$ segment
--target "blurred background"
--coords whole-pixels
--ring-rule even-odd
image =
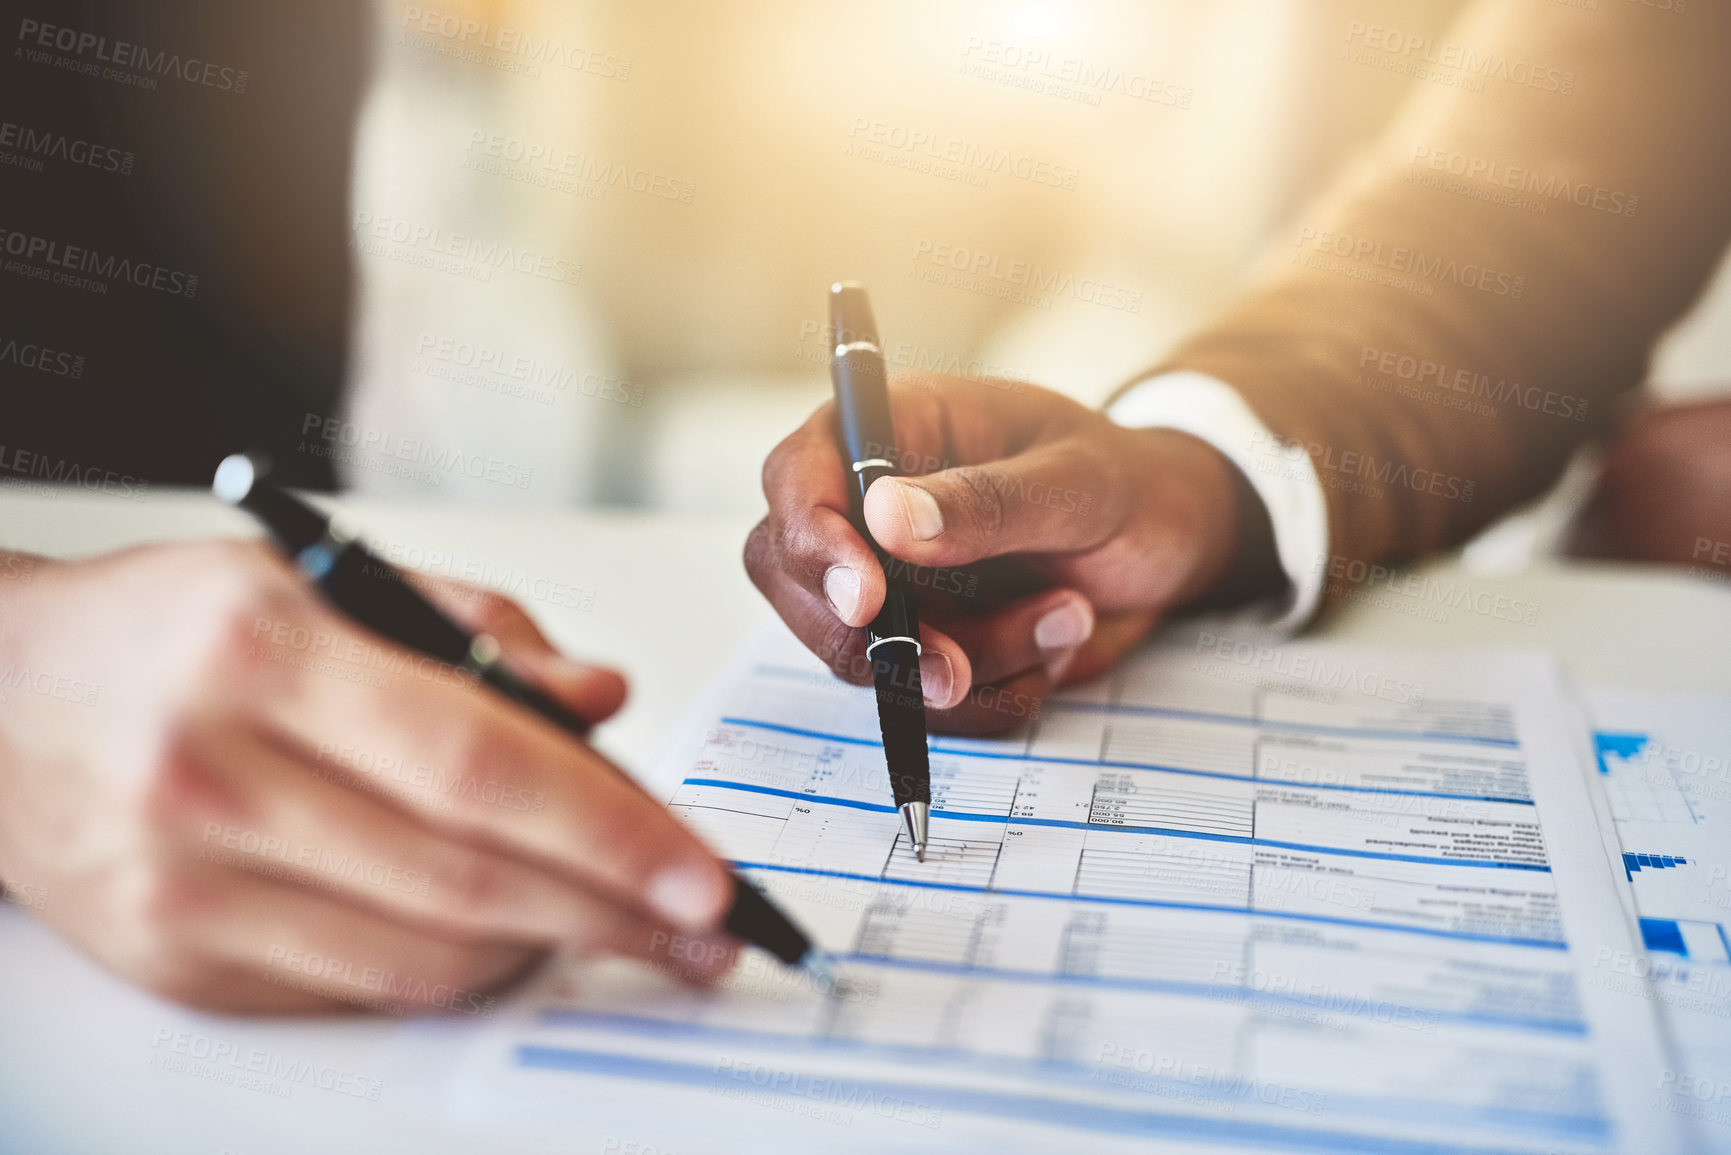
[[[507,461],[534,461],[533,482],[522,490],[478,481],[446,490],[476,501],[618,504],[743,513],[761,507],[756,472],[767,450],[828,394],[823,289],[839,277],[868,283],[893,361],[975,375],[1017,376],[1095,404],[1217,306],[1278,227],[1355,147],[1380,130],[1413,81],[1343,61],[1337,45],[1357,10],[1331,0],[952,3],[649,5],[522,0],[375,1],[375,67],[357,133],[353,197],[358,285],[348,396],[354,421],[445,441],[460,436]],[[1731,298],[1719,291],[1665,347],[1653,370],[1656,387],[1679,396],[1731,378]],[[416,263],[426,246],[389,242],[421,229],[580,265],[574,283],[495,268],[490,278]],[[1441,31],[1459,5],[1451,0],[1380,3],[1383,23],[1427,36]],[[344,480],[361,491],[414,494],[416,480],[351,466]],[[1015,283],[1023,265],[1054,290]]]
[[[0,69],[0,176],[13,232],[200,273],[196,294],[39,283],[51,270],[4,278],[6,333],[89,356],[81,380],[49,382],[32,368],[2,364],[9,442],[49,459],[191,486],[261,427],[288,481],[393,497],[541,507],[605,505],[745,517],[762,507],[757,471],[768,450],[828,395],[825,290],[834,279],[860,279],[871,289],[891,364],[973,377],[1018,377],[1096,404],[1210,314],[1352,152],[1383,130],[1415,81],[1344,57],[1347,25],[1365,18],[1362,0],[1155,0],[815,3],[582,0],[303,0],[292,6],[70,0],[57,17],[17,5],[16,28],[60,21],[65,45]],[[1731,382],[1731,293],[1725,275],[1659,352],[1651,387],[1675,399]],[[217,85],[171,76],[90,77],[80,31],[224,65]],[[1413,37],[1443,35],[1457,0],[1379,0],[1374,18]],[[1539,519],[1491,533],[1516,559],[1551,540],[1590,460]],[[17,142],[87,138],[126,149],[121,171],[94,171]],[[1606,0],[1578,0],[1571,14],[1592,21]]]

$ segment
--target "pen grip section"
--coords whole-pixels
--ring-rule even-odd
[[[863,468],[853,470],[854,482],[849,487],[849,517],[855,528],[878,555],[880,564],[886,564],[887,556],[877,544],[865,522],[863,507],[865,496],[874,482],[880,478],[898,476],[900,472],[892,467],[869,465]]]
[[[874,686],[886,759],[894,801],[897,807],[909,802],[930,802],[929,766],[923,697],[919,666],[919,647],[912,642],[893,640],[874,645],[872,651]]]
[[[345,614],[392,641],[414,651],[424,653],[452,665],[461,665],[468,656],[472,638],[409,585],[403,573],[353,542],[338,553],[327,572],[317,582],[328,599]]]
[[[787,965],[797,965],[811,947],[809,939],[784,917],[753,884],[739,874],[734,874],[735,896],[722,928],[737,939],[758,945]]]

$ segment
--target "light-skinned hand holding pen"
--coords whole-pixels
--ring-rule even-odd
[[[36,913],[118,976],[198,1008],[245,1013],[316,1011],[341,1007],[473,1011],[478,995],[509,981],[554,947],[643,958],[687,978],[712,978],[732,964],[732,942],[716,932],[733,891],[726,868],[663,807],[629,784],[598,752],[458,676],[460,672],[405,651],[345,620],[264,543],[213,542],[137,548],[73,562],[17,557],[31,577],[0,589],[0,664],[30,673],[0,704],[0,880],[43,898]],[[626,687],[617,673],[563,659],[515,603],[475,587],[429,582],[422,589],[457,621],[499,639],[506,663],[581,716],[596,722],[619,709]]]

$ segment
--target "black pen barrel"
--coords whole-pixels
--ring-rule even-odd
[[[830,297],[830,321],[835,343],[832,372],[840,440],[857,474],[857,463],[881,459],[889,463],[892,471],[897,457],[884,360],[878,341],[877,328],[867,295],[861,286],[845,282],[832,286]],[[862,477],[860,491],[870,482]]]
[[[328,518],[299,498],[265,481],[259,464],[238,454],[225,462],[214,487],[219,496],[257,516],[281,549],[337,608],[360,624],[405,647],[471,671],[479,682],[580,739],[588,735],[587,721],[498,661],[497,643],[488,638],[486,648],[415,589],[405,574],[348,536],[333,534]],[[762,947],[789,965],[800,965],[815,949],[803,932],[746,879],[734,872],[735,895],[723,925],[731,935]],[[625,781],[637,785],[629,775],[614,767]],[[914,672],[916,702],[918,697],[917,657]]]
[[[894,434],[883,361],[875,346],[868,348],[839,346],[832,367],[832,380],[837,403],[837,418],[842,442],[850,464],[881,460],[878,475],[898,473],[895,464],[899,454],[894,444]]]
[[[899,808],[909,802],[930,802],[930,779],[925,716],[919,668],[919,647],[913,642],[897,639],[873,643],[871,653],[879,719],[894,804]]]

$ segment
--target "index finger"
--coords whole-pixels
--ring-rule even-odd
[[[834,405],[827,402],[773,450],[763,467],[763,488],[769,504],[769,541],[761,541],[748,551],[747,562],[755,581],[785,618],[797,608],[776,597],[778,583],[767,570],[778,571],[807,594],[827,602],[841,623],[854,629],[866,625],[880,610],[886,584],[874,550],[849,520],[849,472],[832,432]]]

